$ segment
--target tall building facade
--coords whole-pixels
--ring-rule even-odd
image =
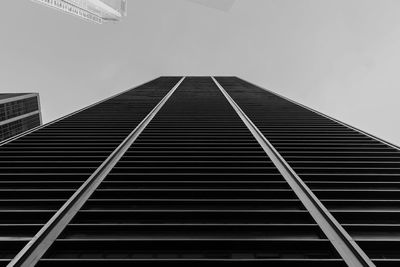
[[[400,262],[400,152],[397,147],[329,117],[235,77],[161,77],[67,116],[0,146],[0,230],[0,262],[5,266],[162,266],[168,263],[177,266],[337,266],[398,266]]]
[[[0,142],[28,130],[41,125],[41,116],[40,107],[39,94],[35,93],[2,93],[0,96]]]

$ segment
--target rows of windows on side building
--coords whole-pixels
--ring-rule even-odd
[[[35,93],[0,93],[0,142],[4,141],[15,136],[39,126],[42,124],[41,117],[41,112],[40,105],[39,94]]]

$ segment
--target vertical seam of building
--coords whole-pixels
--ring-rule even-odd
[[[40,127],[43,123],[42,112],[41,113],[42,108],[41,110],[41,105],[40,96],[38,92],[36,98],[37,96],[38,109],[39,113],[40,125],[39,125]]]
[[[139,124],[121,143],[72,196],[68,200],[57,212],[39,231],[31,240],[14,258],[7,266],[9,267],[16,266],[25,266],[23,267],[33,266],[37,263],[77,213],[103,181],[109,173],[139,136],[180,85],[186,77],[182,77],[178,82],[168,93]]]
[[[294,192],[303,204],[336,249],[348,266],[368,266],[370,267],[375,266],[371,260],[352,238],[314,194],[310,189],[285,160],[268,140],[255,125],[228,93],[225,90],[213,76],[212,79],[236,112],[261,146]]]

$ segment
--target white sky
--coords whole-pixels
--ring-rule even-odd
[[[162,75],[236,75],[275,91],[394,143],[400,144],[400,74],[400,0],[237,0],[232,8],[226,12],[209,8],[184,0],[128,0],[128,17],[115,24],[92,24],[25,0],[1,0],[0,35],[0,92],[40,92],[44,122],[49,121],[116,93]]]

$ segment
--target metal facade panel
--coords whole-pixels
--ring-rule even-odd
[[[175,84],[180,78],[160,78],[116,97],[42,128],[0,147],[0,227],[3,234],[0,243],[1,250],[0,261],[6,264],[14,257],[63,204],[96,169],[119,144],[137,125]]]
[[[350,127],[316,112],[242,80],[237,78],[229,77],[216,78],[272,144],[319,199],[329,210],[371,259],[379,266],[396,266],[400,257],[399,249],[400,242],[398,226],[400,222],[397,203],[400,199],[398,183],[400,175],[400,151],[396,148]]]
[[[228,266],[345,266],[345,262],[276,167],[276,163],[269,158],[254,136],[210,77],[189,77],[178,87],[113,168],[40,260],[38,266],[149,266],[169,264],[180,266],[205,266],[209,264]],[[396,148],[302,106],[234,77],[219,77],[218,81],[276,150],[342,226],[378,266],[396,266],[400,258],[399,247],[398,185],[400,154]],[[109,99],[34,131],[0,147],[0,214],[0,228],[2,232],[0,262],[6,265],[39,230],[134,130],[180,79],[176,77],[163,77]]]
[[[344,265],[343,261],[308,213],[247,128],[209,77],[193,78],[185,80],[151,122],[49,250],[39,265],[63,264],[71,260],[76,264],[89,265],[112,265],[117,261],[121,265],[135,264],[142,265],[171,263],[203,266],[211,263],[256,265],[265,264],[290,264],[294,266],[311,266],[317,259],[326,264]]]

